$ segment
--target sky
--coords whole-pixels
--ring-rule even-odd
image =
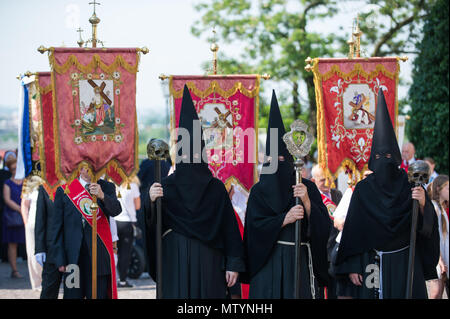
[[[97,15],[101,20],[98,29],[98,38],[105,42],[105,47],[148,47],[150,51],[146,56],[142,54],[137,81],[137,104],[138,114],[150,110],[165,114],[166,106],[161,83],[158,77],[161,74],[204,74],[201,64],[213,58],[205,35],[201,40],[191,34],[190,29],[194,22],[200,18],[193,5],[200,0],[98,0],[101,4],[96,8]],[[75,30],[80,26],[84,31],[82,35],[85,40],[91,36],[91,26],[88,21],[93,9],[88,0],[0,0],[0,37],[1,41],[0,60],[0,105],[13,106],[20,104],[19,82],[15,77],[28,71],[49,71],[48,56],[37,51],[40,45],[47,47],[56,46],[77,47],[78,34]],[[364,9],[364,5],[359,5],[357,0],[342,5],[343,13],[325,23],[309,26],[313,28],[320,28],[325,32],[336,32],[336,24],[347,23],[349,28],[356,11]],[[224,43],[219,43],[220,50],[231,56],[239,56],[239,47]],[[406,77],[410,76],[412,59],[401,65],[401,76]],[[406,96],[407,88],[399,88],[399,98]],[[275,88],[280,84],[270,80],[266,85]]]

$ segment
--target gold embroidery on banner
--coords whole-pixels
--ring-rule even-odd
[[[238,90],[244,95],[248,97],[253,98],[257,96],[259,92],[260,75],[255,75],[256,78],[255,83],[255,88],[251,90],[246,89],[242,84],[242,82],[238,81],[235,83],[231,89],[227,90],[222,89],[219,84],[215,79],[209,84],[208,88],[203,91],[197,88],[194,82],[190,81],[187,81],[186,84],[190,91],[200,98],[205,98],[213,93],[217,93],[224,98],[228,98],[234,95]],[[176,91],[173,87],[173,76],[170,76],[169,83],[170,94],[175,98],[182,98],[183,93],[183,89]]]
[[[312,73],[313,71],[317,111],[317,135],[318,157],[318,161],[323,170],[326,177],[331,178],[333,182],[331,186],[334,187],[334,181],[342,171],[344,171],[347,167],[352,170],[354,175],[357,171],[359,175],[358,181],[361,180],[364,171],[368,169],[367,163],[360,172],[354,162],[354,161],[348,158],[343,159],[335,173],[333,173],[329,170],[328,165],[327,151],[326,128],[324,116],[325,111],[324,106],[322,81],[326,81],[336,74],[337,75],[345,80],[349,80],[358,75],[370,80],[374,78],[380,73],[381,73],[390,79],[396,81],[395,109],[396,125],[395,129],[398,130],[398,86],[400,69],[399,58],[397,58],[397,67],[395,72],[390,72],[381,64],[376,65],[375,70],[368,72],[364,70],[361,64],[357,63],[354,66],[353,70],[348,73],[343,73],[338,65],[333,65],[329,71],[323,74],[319,73],[319,58],[313,59]]]
[[[49,59],[50,65],[53,70],[60,74],[65,74],[73,65],[79,70],[84,73],[89,73],[93,68],[100,67],[104,72],[111,73],[120,66],[130,73],[134,74],[138,72],[138,67],[140,59],[140,56],[138,52],[136,52],[136,63],[134,66],[127,63],[121,55],[117,55],[113,63],[108,65],[102,62],[100,57],[98,54],[94,54],[91,60],[88,64],[84,65],[80,63],[75,55],[71,54],[68,58],[65,63],[61,65],[57,63],[54,54],[54,48],[50,49]]]

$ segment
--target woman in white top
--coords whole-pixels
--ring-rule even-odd
[[[439,278],[437,282],[432,285],[433,287],[432,292],[430,297],[437,299],[441,299],[443,294],[444,288],[447,287],[447,295],[448,293],[448,276],[449,254],[449,220],[448,216],[449,202],[449,177],[446,175],[438,175],[433,181],[431,185],[431,199],[438,217],[440,240],[440,249],[441,255],[437,267],[437,271]]]
[[[39,186],[42,182],[41,178],[37,176],[30,176],[24,183],[21,206],[23,221],[24,219],[25,229],[26,245],[27,259],[30,281],[33,290],[41,290],[42,272],[42,268],[41,266],[34,257],[35,249],[35,233],[36,207]]]
[[[126,279],[130,262],[133,242],[133,223],[136,223],[136,211],[140,209],[141,204],[140,199],[139,184],[139,180],[136,176],[129,184],[125,183],[117,188],[118,198],[122,208],[122,213],[115,217],[114,218],[116,222],[118,235],[119,239],[118,244],[118,259],[119,281],[118,286],[119,288],[126,287],[133,287]]]

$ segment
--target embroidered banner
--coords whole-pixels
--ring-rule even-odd
[[[171,127],[172,145],[176,142],[175,129],[178,125],[184,85],[188,86],[190,92],[200,120],[202,124],[205,143],[207,151],[209,167],[214,176],[222,181],[228,188],[232,184],[239,184],[248,192],[257,180],[257,128],[260,75],[240,75],[214,76],[171,76],[169,86],[173,104],[171,112]]]
[[[313,59],[313,69],[317,108],[317,123],[318,161],[324,170],[327,176],[336,179],[341,170],[350,170],[359,174],[358,180],[362,179],[362,174],[366,170],[370,154],[378,92],[381,88],[385,95],[390,115],[395,129],[398,110],[397,90],[400,68],[398,58],[368,58],[366,59]]]
[[[32,112],[36,114],[35,119],[39,120],[38,132],[39,131],[37,142],[38,144],[38,153],[41,170],[41,176],[44,181],[44,187],[52,200],[59,184],[59,181],[55,169],[55,143],[53,125],[53,91],[51,81],[51,72],[39,72],[36,76],[36,81],[35,81],[37,89],[35,102],[37,110]]]
[[[136,74],[138,70],[139,58],[138,49],[103,49],[69,48],[51,48],[49,55],[51,69],[52,83],[54,91],[53,98],[53,121],[55,144],[55,169],[56,175],[60,180],[71,181],[76,178],[82,163],[88,163],[94,179],[98,179],[105,174],[119,185],[133,176],[138,168],[138,138],[136,112]]]

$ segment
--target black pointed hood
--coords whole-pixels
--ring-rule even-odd
[[[176,168],[179,168],[186,164],[202,164],[201,166],[207,169],[207,160],[205,163],[206,156],[199,156],[206,152],[205,145],[203,138],[203,131],[192,99],[189,90],[185,84],[184,88],[179,120],[178,128],[181,128],[185,130],[189,133],[189,150],[180,149],[177,155],[178,157],[182,156],[182,152],[188,151],[188,155],[182,158],[183,162],[177,161]],[[177,143],[183,142],[183,135],[178,135]]]
[[[266,154],[270,160],[263,165],[261,173],[258,187],[264,195],[264,199],[269,207],[275,212],[281,214],[288,207],[292,194],[292,186],[295,182],[293,162],[293,158],[287,149],[286,145],[283,140],[283,137],[286,132],[277,100],[275,92],[273,90],[269,117],[266,142]],[[273,129],[277,129],[277,146],[278,154],[270,154],[275,146],[270,144],[270,136]],[[276,161],[277,169],[275,172],[271,172],[272,168],[270,163],[274,164]],[[279,160],[278,156],[284,156],[284,161]]]
[[[368,165],[369,169],[373,171],[375,170],[374,164],[375,156],[389,153],[397,165],[401,165],[401,154],[388,110],[384,94],[382,89],[379,90],[376,113],[376,117],[372,143],[371,153]]]
[[[195,238],[212,248],[220,250],[226,257],[243,257],[243,246],[233,208],[227,191],[223,183],[219,179],[214,178],[208,167],[205,146],[201,133],[201,125],[190,94],[188,89],[185,85],[178,126],[182,130],[178,130],[178,142],[182,149],[178,150],[176,168],[174,173],[162,179],[163,196],[162,200],[163,216],[163,231],[170,229],[174,232],[189,238]],[[144,210],[146,214],[146,222],[151,224],[147,227],[151,231],[156,230],[155,226],[156,219],[151,217],[155,210],[150,207],[151,200],[148,198],[144,200]],[[178,162],[182,159],[183,153],[190,155],[183,158],[184,162]],[[199,158],[202,153],[206,154],[204,158]],[[183,146],[190,149],[182,150]],[[143,193],[148,197],[148,191]]]
[[[283,156],[287,162],[293,162],[293,159],[291,155],[288,151],[286,145],[283,140],[283,136],[284,136],[286,132],[282,118],[276,95],[274,89],[272,93],[271,106],[269,116],[267,135],[266,142],[266,155],[270,156],[271,147],[270,142],[270,129],[278,129],[278,156]]]
[[[375,125],[374,130],[371,153],[368,166],[374,173],[370,180],[373,184],[373,188],[378,188],[381,193],[379,200],[387,207],[393,207],[398,199],[402,190],[403,185],[405,182],[405,176],[402,176],[403,171],[399,167],[401,163],[401,155],[387,106],[383,91],[380,89],[378,96]]]
[[[185,84],[183,95],[178,127],[185,130],[190,135],[183,134],[179,135],[177,142],[182,145],[177,154],[176,168],[174,176],[176,187],[180,195],[184,199],[183,203],[189,211],[196,211],[203,197],[208,185],[212,178],[207,162],[203,161],[206,159],[206,151],[202,133],[201,125],[196,111],[189,91]],[[184,138],[189,139],[188,145],[187,140],[183,141]]]

